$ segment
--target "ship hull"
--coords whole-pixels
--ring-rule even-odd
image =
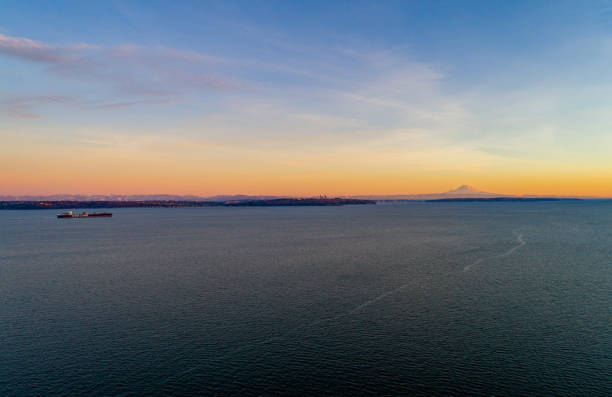
[[[93,218],[108,217],[112,217],[112,213],[104,212],[102,213],[98,213],[86,214],[88,213],[76,214],[67,213],[59,214],[57,216],[57,218]]]

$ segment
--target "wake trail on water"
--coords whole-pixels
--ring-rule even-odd
[[[508,256],[512,254],[517,250],[526,244],[526,242],[522,234],[515,230],[514,229],[513,234],[517,236],[517,240],[518,244],[507,251],[501,254],[491,256],[483,258],[478,259],[472,263],[464,267],[463,271],[465,272],[470,270],[473,267],[485,261],[493,259],[500,258]]]
[[[350,316],[357,313],[363,309],[389,296],[397,293],[405,289],[412,284],[407,283],[379,295],[366,301],[346,312],[327,318],[317,320],[313,322],[296,327],[288,331],[283,334],[268,338],[255,342],[247,344],[216,357],[214,361],[221,361],[243,351],[283,339],[299,330],[334,321]],[[522,234],[515,230],[512,233],[517,236],[518,244],[502,254],[481,258],[475,261],[463,269],[464,273],[474,266],[488,260],[509,256],[517,250],[526,244]],[[180,378],[196,370],[212,364],[211,362],[207,362],[186,369],[178,374],[170,376],[160,383],[164,384],[173,379]]]
[[[221,361],[237,354],[243,351],[270,343],[285,338],[299,330],[330,322],[332,322],[354,314],[366,307],[371,305],[385,298],[390,295],[397,293],[408,287],[409,283],[401,286],[370,299],[350,310],[332,317],[317,320],[313,322],[296,327],[283,334],[248,344],[235,349],[216,357],[214,361]],[[180,373],[169,377],[162,381],[161,384],[165,384],[174,378],[178,379],[196,370],[203,368],[212,364],[212,362],[207,362],[186,369]]]

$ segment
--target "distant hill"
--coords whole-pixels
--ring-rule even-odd
[[[374,205],[377,201],[369,200],[338,198],[279,198],[281,199],[257,200],[237,200],[221,202],[217,201],[170,201],[166,200],[158,201],[128,201],[124,200],[118,201],[92,201],[88,200],[84,201],[69,201],[65,200],[55,201],[0,201],[0,210],[22,210],[45,209],[74,209],[81,208],[85,209],[89,208],[93,209],[106,208],[162,208],[185,207],[242,207],[246,206],[263,207],[294,206],[331,206],[354,205]]]
[[[551,199],[605,199],[604,197],[582,196],[576,196],[566,195],[562,196],[558,195],[514,195],[494,193],[482,191],[468,185],[463,185],[459,187],[442,193],[419,194],[409,195],[370,195],[350,196],[353,198],[366,199],[380,201],[410,200],[417,201],[439,200],[454,199],[470,199],[515,198],[523,198],[536,199],[540,198]]]
[[[482,198],[505,197],[515,197],[515,196],[486,192],[478,190],[471,186],[467,185],[463,185],[459,187],[442,193],[419,194],[409,195],[375,195],[370,196],[366,195],[362,196],[352,196],[355,198],[378,200],[429,200],[453,198]]]
[[[242,201],[265,200],[269,200],[283,198],[287,198],[287,196],[260,196],[238,195],[220,195],[208,197],[203,197],[192,195],[175,195],[161,194],[139,195],[78,195],[58,194],[56,195],[26,195],[22,196],[4,195],[0,195],[0,201],[114,201],[177,201],[210,202]]]
[[[546,197],[524,197],[473,197],[465,198],[467,197],[457,198],[449,198],[426,200],[426,202],[491,202],[532,202],[553,201],[574,200],[578,201],[582,199],[574,198],[568,198]]]
[[[468,197],[472,198],[483,197],[498,197],[503,195],[495,193],[491,193],[478,190],[468,185],[463,185],[459,187],[442,194],[449,197]]]

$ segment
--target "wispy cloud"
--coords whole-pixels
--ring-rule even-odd
[[[56,63],[66,62],[69,61],[69,55],[62,50],[49,45],[26,38],[18,37],[11,37],[1,34],[0,35],[0,54],[26,60],[35,62]]]
[[[0,35],[0,55],[44,65],[46,71],[70,79],[78,79],[112,89],[115,94],[109,98],[81,98],[76,95],[62,101],[43,102],[39,97],[5,98],[4,103],[13,103],[3,111],[15,117],[26,118],[39,117],[36,108],[49,105],[68,106],[82,110],[110,110],[135,106],[167,104],[185,100],[191,94],[225,91],[247,86],[242,94],[218,101],[220,112],[215,119],[198,120],[191,128],[199,137],[222,136],[229,140],[239,137],[244,141],[246,131],[256,141],[268,136],[268,142],[291,141],[297,135],[316,136],[320,145],[332,144],[338,146],[362,142],[386,142],[390,139],[400,142],[415,131],[426,131],[431,136],[440,136],[463,127],[471,115],[460,99],[443,91],[446,75],[430,65],[413,61],[403,50],[393,49],[375,52],[335,49],[331,56],[328,48],[293,48],[291,57],[276,57],[277,63],[256,58],[242,59],[223,59],[192,51],[157,46],[151,47],[136,45],[98,46],[85,43],[66,45],[54,45],[23,38]],[[248,82],[239,84],[233,79],[221,77],[215,72],[220,70],[245,76]],[[260,71],[263,76],[283,74],[282,79],[257,82]],[[399,137],[397,130],[405,131]]]
[[[157,98],[139,100],[107,103],[96,105],[89,108],[93,109],[103,109],[122,108],[139,105],[156,104],[164,104],[175,103],[179,100],[169,97],[164,98],[160,98],[156,99]]]
[[[160,46],[152,47],[133,45],[122,45],[105,47],[86,43],[62,45],[51,44],[22,37],[13,37],[0,34],[0,57],[6,57],[41,65],[46,72],[70,80],[85,81],[92,86],[95,98],[80,98],[56,95],[5,95],[0,98],[2,115],[16,118],[31,119],[40,117],[39,107],[46,105],[65,105],[84,110],[121,108],[131,106],[173,103],[192,95],[214,91],[234,90],[240,86],[236,81],[219,75],[213,71],[213,67],[224,61],[220,59],[193,51],[170,48]],[[104,99],[110,93],[112,97]]]
[[[25,119],[36,119],[40,117],[39,113],[34,110],[34,108],[41,105],[58,104],[64,105],[73,103],[73,99],[66,96],[6,96],[0,99],[0,115],[14,118]]]
[[[166,96],[124,101],[117,101],[101,99],[89,100],[83,100],[70,96],[26,96],[4,95],[0,97],[0,116],[21,119],[36,119],[41,118],[41,107],[61,105],[68,108],[89,111],[109,109],[116,109],[142,105],[154,105],[175,103],[180,101],[179,97]]]
[[[104,83],[122,94],[153,95],[174,95],[194,92],[237,88],[237,82],[217,75],[211,70],[210,65],[220,62],[220,59],[192,51],[161,47],[150,47],[131,45],[123,45],[111,47],[98,46],[87,43],[79,43],[71,45],[54,45],[22,37],[13,37],[0,34],[0,56],[4,56],[44,65],[47,71],[68,78],[94,81],[98,83]]]

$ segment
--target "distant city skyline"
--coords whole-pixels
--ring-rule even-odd
[[[436,193],[468,183],[484,191],[510,195],[612,196],[612,2],[575,2],[315,1],[311,2],[183,1],[24,1],[4,0],[0,22],[0,195],[102,194],[161,194],[207,196],[239,194],[281,196],[338,196]]]

